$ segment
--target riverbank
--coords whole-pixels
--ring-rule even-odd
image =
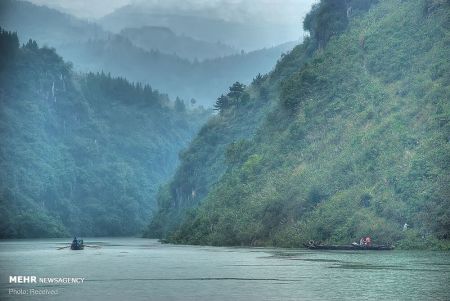
[[[403,239],[389,245],[394,246],[395,250],[407,250],[414,251],[412,250],[443,251],[450,251],[450,240],[440,240],[432,237],[424,238],[417,236],[412,232]],[[258,241],[257,244],[251,245],[239,245],[239,247],[260,247],[277,248],[304,249],[304,245],[276,245],[269,243],[271,242]],[[176,240],[170,239],[158,239],[163,244],[188,245],[206,246],[227,247],[236,247],[237,245],[212,244],[208,245],[198,244],[192,244],[181,242]],[[348,243],[340,243],[343,244],[351,244],[347,242]]]

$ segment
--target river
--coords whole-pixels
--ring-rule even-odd
[[[204,247],[161,244],[155,240],[136,238],[87,238],[84,243],[94,247],[79,251],[58,248],[66,245],[71,239],[0,240],[0,300],[109,300],[181,300],[185,301],[220,300],[397,300],[450,300],[450,252],[416,251],[315,251],[296,249]],[[45,278],[84,278],[82,283],[47,284],[38,282]],[[10,283],[10,276],[37,276],[37,283]]]

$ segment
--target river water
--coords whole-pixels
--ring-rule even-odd
[[[414,251],[318,251],[290,249],[254,248],[234,248],[168,245],[152,240],[136,238],[95,238],[85,240],[85,244],[93,246],[82,251],[72,251],[68,248],[62,249],[71,240],[51,239],[27,240],[0,240],[0,300],[109,300],[196,300],[349,300],[450,300],[450,252]],[[39,283],[39,278],[78,278],[85,278],[82,283],[49,284]],[[9,283],[9,276],[37,276],[37,284]]]

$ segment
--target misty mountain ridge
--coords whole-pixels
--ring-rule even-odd
[[[131,4],[120,8],[109,14],[97,20],[104,28],[117,33],[123,29],[128,27],[137,28],[145,26],[153,26],[168,27],[172,29],[176,34],[190,36],[194,38],[212,43],[220,42],[229,45],[234,48],[249,51],[278,45],[288,41],[297,40],[301,37],[301,33],[300,19],[298,26],[274,24],[259,22],[243,22],[232,20],[228,21],[208,13],[202,14],[198,12],[186,11],[175,12],[171,11],[156,11],[142,4]]]
[[[148,83],[162,91],[166,91],[172,97],[180,97],[186,100],[193,98],[200,104],[210,107],[218,95],[227,89],[233,82],[238,81],[248,83],[259,73],[265,73],[271,70],[274,64],[282,54],[290,50],[296,44],[293,42],[284,44],[277,47],[223,57],[205,60],[201,62],[192,62],[174,55],[165,54],[155,50],[147,51],[137,47],[126,38],[119,35],[114,35],[105,40],[91,40],[87,42],[65,45],[57,49],[66,58],[75,63],[75,69],[85,72],[102,70],[116,76],[121,76],[133,81]]]
[[[0,25],[5,29],[17,32],[19,36],[21,43],[25,43],[31,38],[38,41],[41,45],[45,45],[57,48],[59,46],[66,43],[72,43],[75,41],[86,41],[90,39],[106,38],[108,34],[100,25],[82,20],[68,14],[43,6],[39,6],[26,1],[10,0],[2,0],[0,3]]]
[[[3,28],[17,32],[22,43],[26,43],[30,38],[39,41],[40,44],[49,46],[57,49],[62,45],[78,43],[97,39],[104,40],[115,33],[104,30],[101,25],[83,20],[75,17],[71,15],[49,7],[36,5],[30,2],[15,0],[5,0],[0,3],[0,24]],[[170,28],[160,28],[156,27],[134,28],[124,28],[121,33],[133,42],[137,46],[147,50],[157,50],[169,54],[176,54],[181,57],[192,59],[196,58],[193,52],[198,51],[198,59],[219,57],[236,53],[239,51],[219,42],[211,43],[191,38],[187,35],[179,36],[173,33]]]
[[[190,60],[196,60],[212,59],[217,57],[221,57],[238,53],[238,50],[222,43],[218,42],[214,43],[203,41],[182,35],[177,35],[169,27],[153,26],[144,26],[139,28],[125,28],[121,30],[119,34],[129,39],[135,45],[148,51],[157,50],[164,53],[177,55],[182,58],[186,58]]]
[[[167,92],[171,97],[180,97],[186,100],[196,99],[198,104],[211,106],[215,98],[236,80],[246,83],[250,82],[256,74],[269,72],[282,53],[290,50],[295,43],[285,43],[273,48],[263,49],[248,53],[242,53],[210,59],[205,58],[234,50],[230,47],[216,42],[206,42],[177,34],[171,35],[169,30],[159,28],[127,29],[123,31],[127,37],[102,30],[100,26],[80,20],[56,10],[22,1],[7,0],[2,3],[4,11],[8,12],[9,17],[2,20],[1,24],[6,30],[17,31],[23,43],[30,38],[35,39],[41,44],[56,48],[57,52],[67,60],[73,62],[75,70],[96,72],[102,70],[114,75],[149,84],[161,91]],[[188,60],[169,52],[183,50],[185,54],[194,57],[197,48],[202,48],[202,55],[206,60],[199,63],[192,63]],[[130,39],[141,42],[142,46],[152,50],[147,51],[135,45]],[[192,17],[190,20],[201,27],[205,26],[199,18],[196,22]],[[146,21],[150,18],[145,12],[142,16]],[[173,41],[165,40],[165,37],[174,37]],[[180,23],[184,29],[190,28]],[[159,38],[150,38],[155,35]]]

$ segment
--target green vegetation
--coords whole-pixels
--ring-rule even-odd
[[[38,47],[37,43],[31,40],[20,48],[17,34],[0,30],[0,187],[0,238],[25,237],[52,237],[66,235],[131,235],[139,233],[145,224],[155,204],[152,200],[158,186],[172,174],[176,166],[178,152],[185,146],[208,116],[209,112],[198,110],[187,110],[182,99],[173,104],[167,96],[158,92],[147,85],[133,84],[121,78],[114,78],[106,74],[77,74],[51,49]]]
[[[160,237],[175,243],[222,245],[266,245],[297,247],[310,239],[336,243],[348,243],[370,234],[375,243],[393,243],[404,248],[438,247],[447,249],[450,232],[450,147],[448,134],[450,130],[450,61],[450,4],[446,1],[436,0],[322,1],[316,6],[305,20],[305,28],[311,32],[311,37],[282,58],[270,75],[257,79],[245,90],[250,96],[249,101],[241,108],[218,106],[220,113],[209,121],[182,156],[181,165],[172,181],[161,190],[158,196],[158,210],[145,236]],[[256,122],[255,110],[264,115],[263,122]],[[253,127],[248,132],[248,119]],[[405,222],[411,227],[403,231]]]
[[[236,81],[229,89],[228,95],[221,95],[217,100],[214,106],[215,110],[219,111],[219,113],[223,113],[226,111],[230,110],[231,107],[238,107],[244,105],[249,101],[250,96],[245,90],[245,85]]]
[[[149,237],[161,237],[178,226],[178,222],[183,219],[188,209],[195,206],[204,199],[212,186],[216,184],[227,169],[226,161],[231,160],[231,146],[233,141],[237,141],[243,149],[247,143],[245,139],[253,137],[257,128],[270,108],[272,103],[268,100],[269,90],[262,94],[260,89],[248,89],[248,93],[242,91],[243,87],[241,83],[235,83],[230,89],[228,96],[220,96],[228,98],[234,95],[238,97],[245,94],[244,98],[250,98],[254,101],[244,102],[240,105],[231,105],[210,119],[191,143],[188,149],[182,152],[180,156],[181,162],[172,180],[160,189],[157,196],[158,210],[155,214],[145,235]],[[234,91],[237,87],[241,92]]]

